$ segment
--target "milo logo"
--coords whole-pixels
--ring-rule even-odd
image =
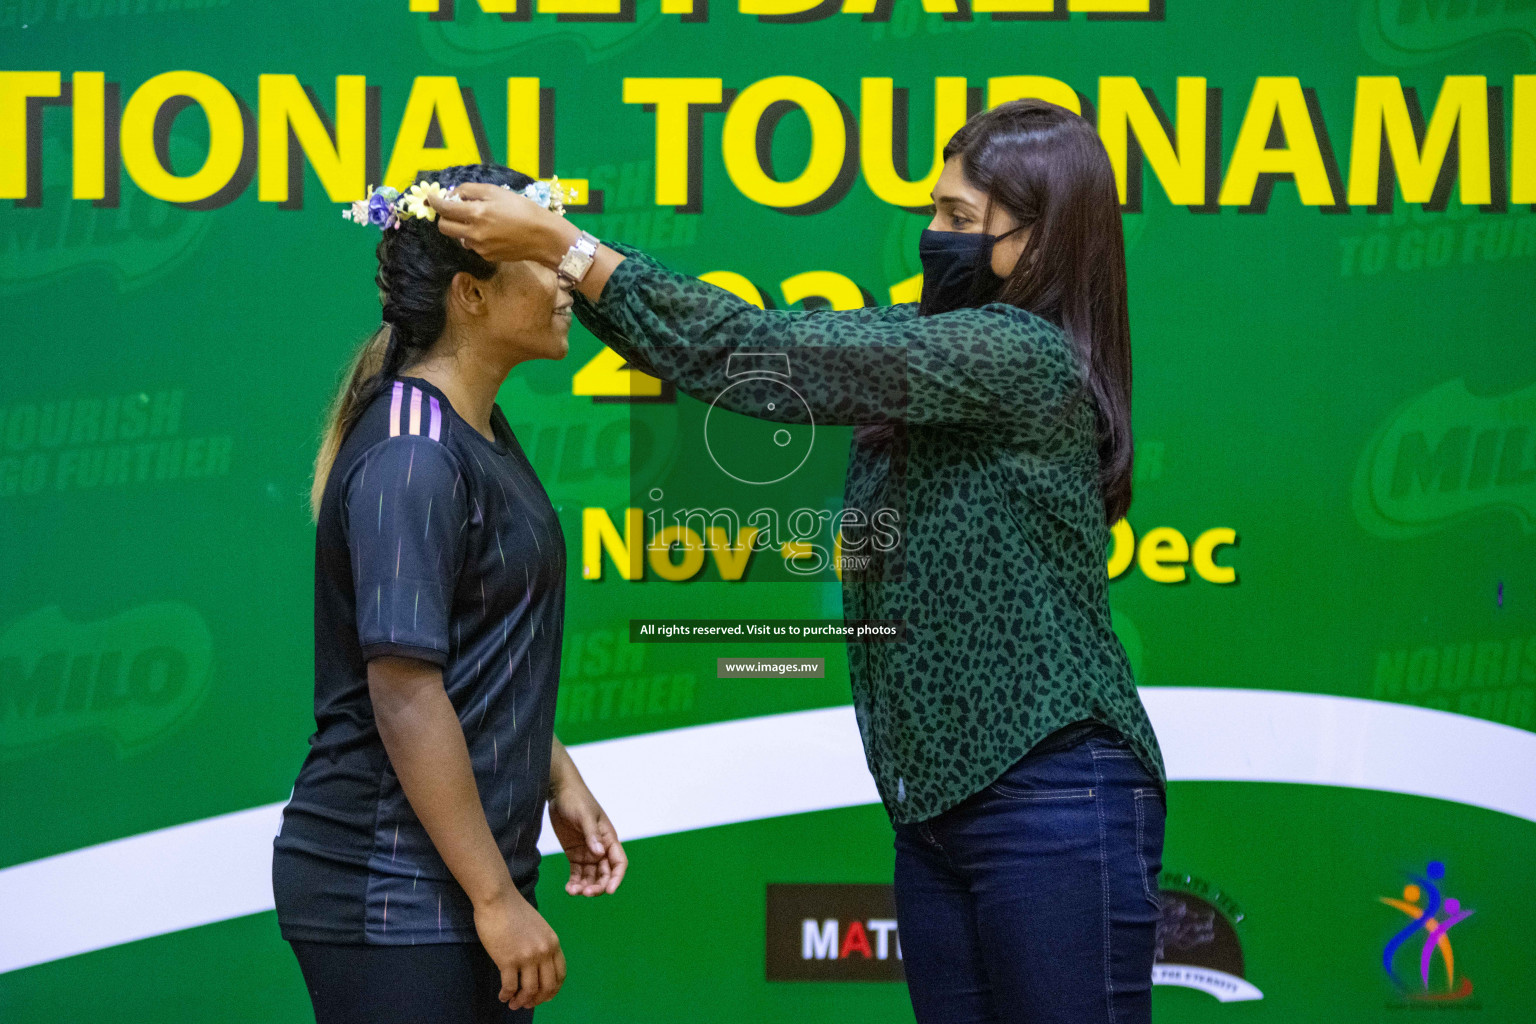
[[[198,705],[208,686],[211,660],[211,637],[199,612],[180,602],[147,604],[95,622],[72,623],[53,605],[12,622],[0,635],[0,760],[25,756],[39,747],[76,735],[95,733],[113,737],[121,754],[135,751],[168,732]]]
[[[1536,52],[1536,4],[1529,0],[1367,0],[1359,5],[1362,43],[1373,58],[1392,65],[1413,65],[1441,59],[1448,53],[1468,44],[1512,36],[1521,39],[1532,52]]]
[[[155,199],[136,188],[123,188],[118,205],[107,207],[71,199],[71,156],[66,138],[50,133],[43,142],[43,201],[39,207],[10,211],[4,239],[0,241],[0,289],[11,291],[35,287],[81,267],[96,266],[111,268],[122,291],[143,285],[186,258],[206,236],[210,217]],[[177,166],[196,166],[202,155],[184,133],[172,133],[168,147]]]
[[[1536,384],[1506,396],[1487,397],[1470,394],[1462,380],[1456,378],[1412,400],[1392,414],[1367,447],[1357,469],[1352,502],[1362,527],[1380,537],[1403,538],[1429,533],[1466,516],[1496,507],[1516,512],[1526,530],[1536,529]]]
[[[535,50],[542,52],[557,44],[578,46],[589,63],[615,56],[637,43],[663,22],[660,5],[625,6],[623,20],[558,20],[551,15],[508,21],[498,14],[484,12],[477,3],[469,2],[452,5],[453,18],[439,20],[419,19],[420,38],[425,53],[438,63],[452,67],[474,67],[500,63],[513,54]]]

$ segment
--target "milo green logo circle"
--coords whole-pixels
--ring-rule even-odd
[[[1536,385],[1505,395],[1474,395],[1456,378],[1406,402],[1390,415],[1368,444],[1358,465],[1353,491],[1353,506],[1360,525],[1377,536],[1402,539],[1428,533],[1485,510],[1504,509],[1516,514],[1526,531],[1536,529]]]
[[[1536,7],[1526,0],[1365,0],[1358,7],[1362,46],[1371,57],[1391,66],[1411,66],[1444,59],[1447,55],[1469,45],[1507,39],[1522,44],[1528,54],[1536,53]]]
[[[419,32],[423,51],[436,62],[448,67],[476,67],[501,63],[514,54],[536,50],[543,52],[556,44],[576,46],[590,64],[624,52],[659,26],[664,20],[659,6],[631,10],[629,19],[563,21],[549,15],[537,18],[505,20],[498,14],[485,12],[477,3],[457,4],[452,20],[420,19]]]
[[[46,745],[77,735],[95,733],[113,738],[121,754],[138,750],[173,730],[199,704],[208,687],[211,662],[211,638],[205,622],[195,609],[176,601],[143,605],[93,622],[73,623],[54,605],[12,621],[0,634],[0,760],[25,756]]]

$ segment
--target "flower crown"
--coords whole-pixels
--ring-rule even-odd
[[[341,214],[343,218],[360,225],[371,225],[383,230],[398,229],[404,219],[436,220],[437,213],[428,202],[428,198],[451,201],[459,201],[455,188],[444,188],[438,181],[414,183],[405,193],[388,186],[370,187],[366,198],[354,202]],[[577,190],[564,185],[555,177],[548,181],[534,181],[518,193],[544,208],[563,216],[566,202],[577,199]],[[501,188],[511,190],[510,186],[503,184]]]

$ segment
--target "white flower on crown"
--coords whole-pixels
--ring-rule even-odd
[[[561,184],[558,177],[552,177],[548,182],[536,181],[526,186],[520,194],[541,206],[564,217],[566,203],[574,201],[577,197],[577,190]]]

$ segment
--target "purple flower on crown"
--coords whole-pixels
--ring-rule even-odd
[[[373,226],[383,229],[399,226],[399,211],[397,204],[400,194],[398,190],[388,186],[381,186],[376,189],[370,186],[364,199],[352,202],[342,213],[343,218],[359,225]]]
[[[382,187],[372,193],[368,200],[366,209],[367,223],[382,228],[387,228],[397,215],[394,204],[399,194],[393,188]]]

